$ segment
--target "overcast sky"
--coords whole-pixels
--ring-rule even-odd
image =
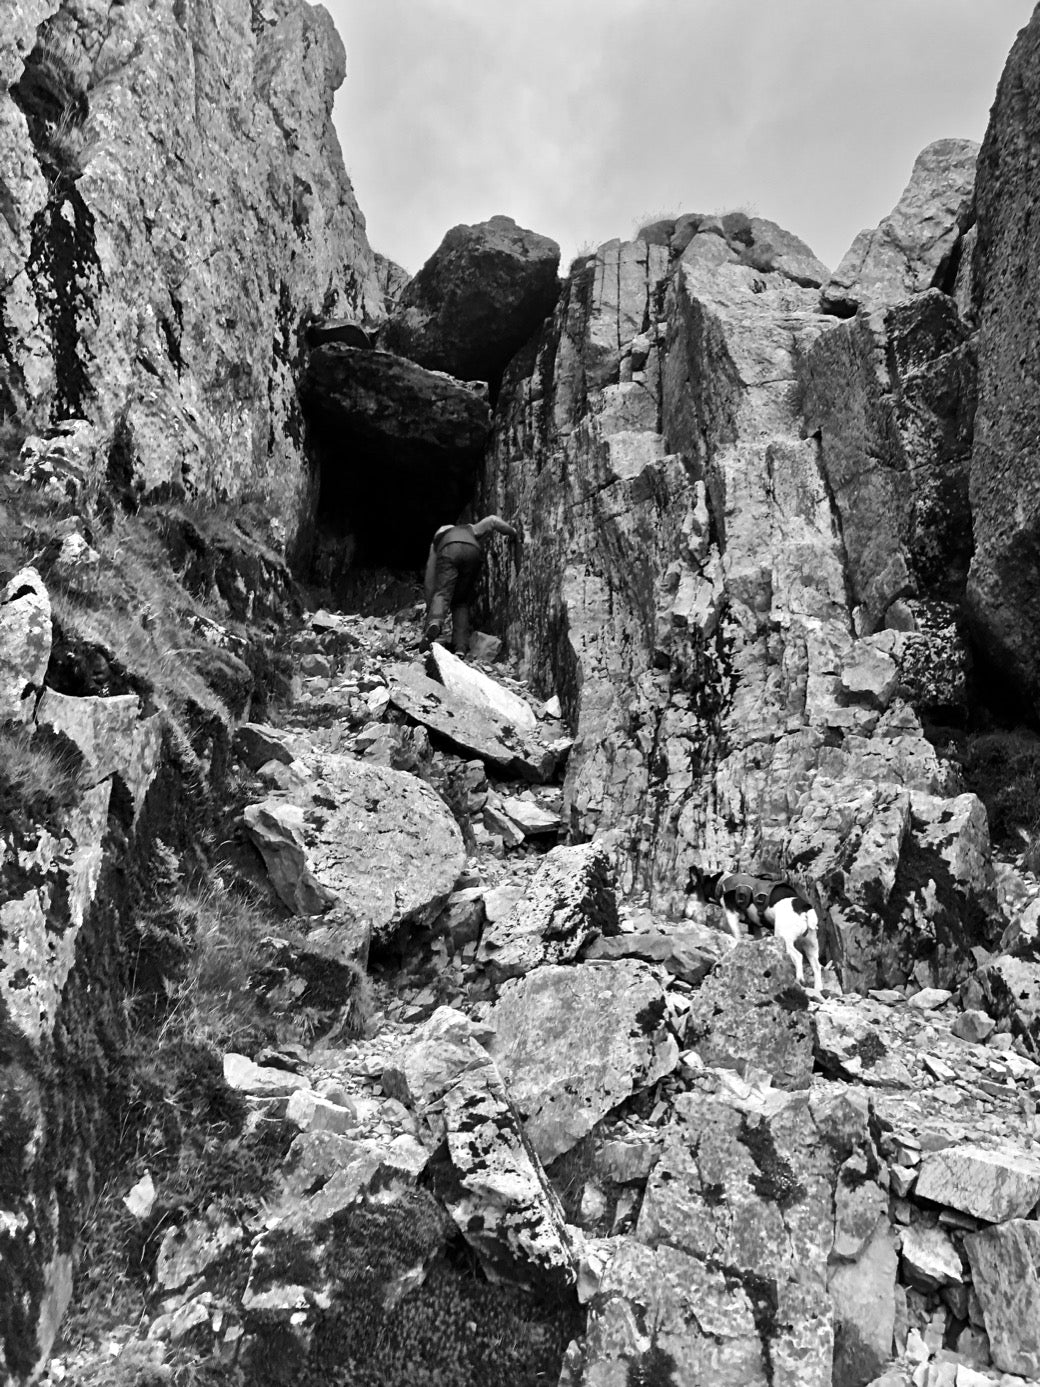
[[[335,116],[346,162],[374,247],[415,273],[452,225],[503,213],[561,243],[564,261],[614,236],[629,237],[642,222],[685,211],[721,212],[737,208],[772,219],[802,236],[832,269],[860,228],[875,225],[897,200],[920,148],[940,136],[982,138],[1005,56],[1033,9],[1033,0],[325,0],[347,48],[347,78],[337,97]]]

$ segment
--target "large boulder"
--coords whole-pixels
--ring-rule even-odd
[[[1033,1378],[1040,1376],[1040,1222],[1017,1218],[966,1237],[964,1245],[972,1271],[973,1284],[981,1306],[994,1365],[1003,1371]]]
[[[554,308],[558,289],[556,276],[560,252],[556,242],[520,227],[510,218],[497,215],[485,223],[452,227],[431,259],[401,291],[382,337],[383,345],[431,369],[446,372],[458,378],[496,382],[511,357],[523,346]]]
[[[988,652],[988,663],[1005,696],[1013,679],[1034,713],[1040,696],[1040,574],[1035,557],[1040,525],[1040,482],[1035,465],[1035,442],[1040,425],[1040,405],[1034,383],[1040,367],[1040,336],[1035,327],[1040,307],[1040,236],[1030,196],[1035,145],[1040,136],[1040,16],[1034,14],[1019,36],[1008,58],[979,158],[977,187],[978,237],[975,253],[972,304],[978,321],[979,397],[971,471],[971,494],[975,543],[969,587],[969,598],[978,636]]]
[[[631,959],[614,962],[540,967],[524,978],[507,981],[488,1018],[496,1032],[489,1048],[525,1121],[525,1130],[541,1161],[548,1163],[574,1146],[613,1108],[637,1091],[651,1086],[674,1068],[680,1051],[667,1027],[665,994],[652,969]]]
[[[51,605],[47,590],[35,568],[23,568],[11,578],[0,593],[0,720],[31,721],[43,684],[51,652]]]
[[[852,312],[859,307],[896,302],[935,286],[951,288],[959,242],[973,220],[975,168],[979,147],[975,141],[943,138],[927,146],[916,159],[909,182],[892,212],[875,229],[860,232],[824,289],[823,302],[827,311]]]

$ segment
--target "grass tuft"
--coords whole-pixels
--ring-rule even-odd
[[[79,759],[75,751],[41,729],[8,721],[0,724],[0,820],[23,822],[30,820],[51,822],[60,811],[71,806],[77,799]]]

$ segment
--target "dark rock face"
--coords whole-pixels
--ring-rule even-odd
[[[441,373],[428,370],[403,357],[335,342],[318,346],[308,359],[307,396],[321,462],[320,520],[334,530],[352,537],[356,558],[419,568],[436,525],[452,521],[468,498],[489,431],[489,411],[484,395]]]
[[[979,326],[979,400],[971,473],[975,547],[968,593],[980,640],[994,659],[1012,670],[1034,712],[1040,695],[1040,480],[1036,466],[1036,442],[1040,421],[1036,381],[1040,365],[1040,340],[1034,327],[1040,307],[1040,232],[1034,214],[1035,161],[1040,132],[1040,17],[1034,15],[1011,51],[979,158],[977,195],[978,239],[974,256],[972,302]]]
[[[497,216],[482,224],[452,228],[429,261],[398,295],[396,307],[381,337],[383,345],[431,369],[444,371],[463,380],[472,379],[496,382],[512,356],[522,347],[552,311],[556,300],[559,248],[554,241],[518,227],[510,217]]]

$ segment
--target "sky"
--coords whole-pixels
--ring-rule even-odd
[[[685,212],[718,213],[736,209],[774,220],[803,239],[833,269],[860,228],[875,226],[897,201],[920,149],[939,137],[982,139],[1006,54],[1034,8],[1034,0],[325,0],[347,49],[347,77],[335,100],[334,116],[345,160],[374,247],[415,274],[452,226],[502,214],[561,243],[563,265],[612,237],[630,238],[644,222]]]

